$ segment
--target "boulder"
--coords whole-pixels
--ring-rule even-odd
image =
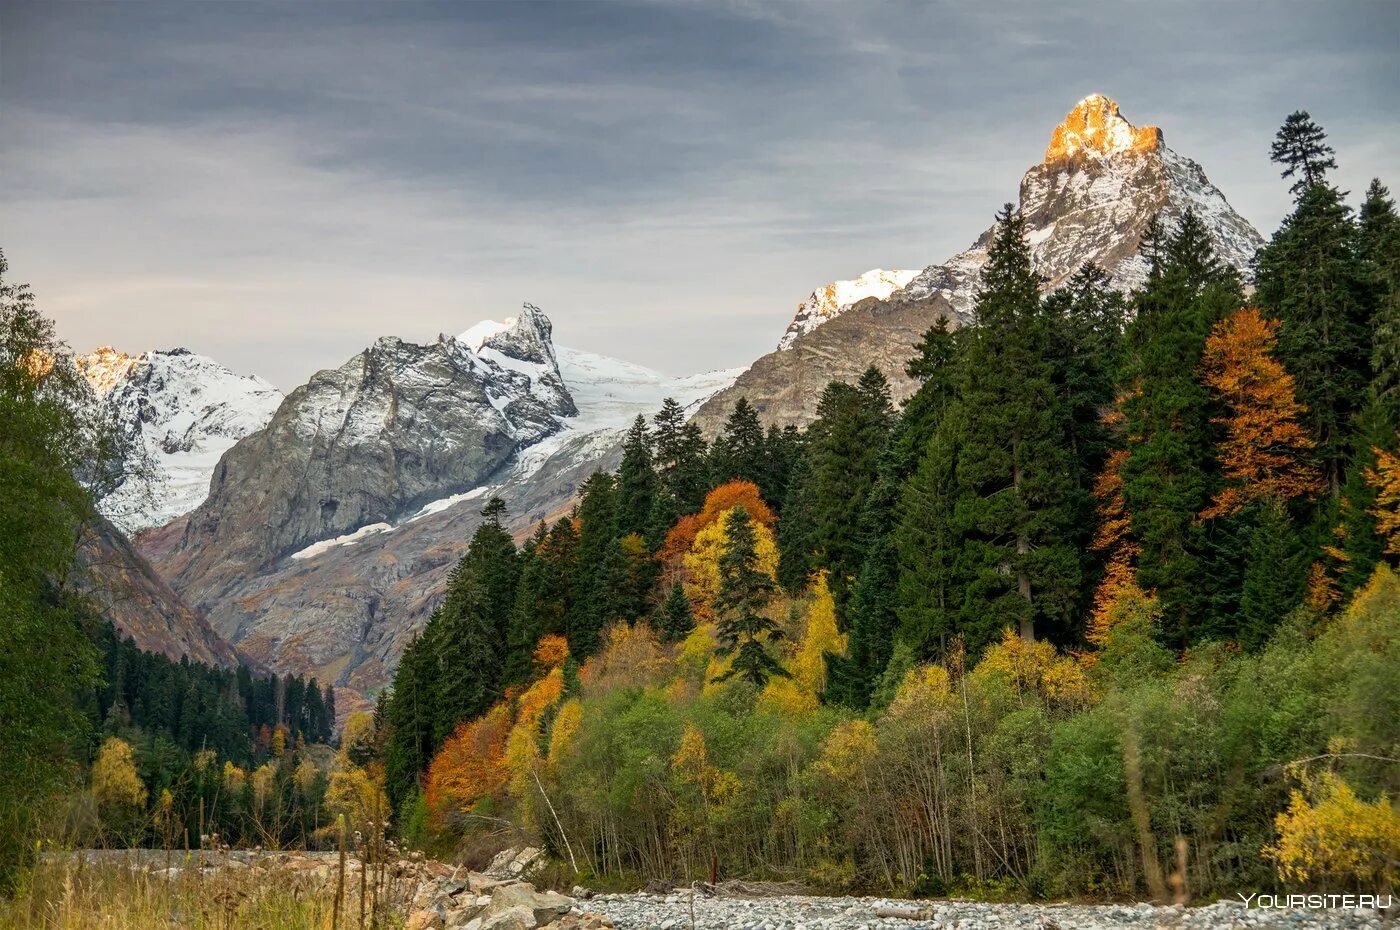
[[[483,921],[482,930],[495,925],[487,923],[497,916],[523,908],[529,911],[534,922],[529,927],[549,925],[569,913],[574,903],[573,899],[552,891],[539,892],[528,881],[501,886],[492,891],[490,904],[482,914]],[[502,924],[502,930],[510,925]]]

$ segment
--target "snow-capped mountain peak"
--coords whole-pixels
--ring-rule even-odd
[[[908,284],[919,272],[912,270],[872,269],[853,279],[835,281],[818,288],[799,304],[795,315],[778,345],[779,350],[786,349],[802,334],[843,313],[853,305],[866,298],[886,299],[892,293]]]
[[[111,416],[150,457],[155,468],[154,487],[121,486],[100,503],[103,513],[128,532],[160,524],[195,508],[208,494],[210,477],[222,454],[240,439],[264,427],[283,399],[281,392],[262,378],[237,374],[209,358],[182,348],[129,355],[106,346],[74,360]]]
[[[1093,93],[1079,101],[1054,130],[1044,158],[1046,164],[1088,158],[1106,159],[1125,153],[1149,153],[1157,151],[1163,143],[1162,131],[1154,126],[1135,127],[1120,115],[1118,103],[1101,94]]]

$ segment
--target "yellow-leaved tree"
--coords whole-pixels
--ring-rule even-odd
[[[1066,706],[1079,706],[1087,703],[1093,698],[1089,683],[1081,665],[1069,657],[1060,655],[1050,642],[1024,639],[1008,628],[1000,643],[989,648],[972,672],[973,680],[987,683],[998,680],[1010,686],[1021,700],[1034,696],[1046,701]]]
[[[1274,861],[1283,880],[1305,884],[1322,880],[1353,882],[1365,890],[1385,891],[1400,885],[1400,812],[1384,794],[1373,802],[1363,801],[1340,775],[1329,771],[1317,776],[1303,775],[1301,789],[1292,791],[1289,808],[1276,817],[1277,841],[1263,850]]]
[[[843,654],[847,647],[847,636],[838,630],[833,599],[828,586],[826,573],[822,572],[815,579],[812,588],[812,599],[806,612],[803,635],[788,668],[791,677],[771,679],[760,696],[761,705],[784,716],[804,717],[816,712],[820,705],[820,696],[825,688],[827,674],[826,653]]]
[[[698,618],[708,621],[715,619],[714,600],[720,589],[719,560],[725,546],[728,525],[732,517],[732,510],[700,530],[682,561],[685,573],[684,591],[694,605]],[[758,570],[775,579],[779,558],[779,553],[773,531],[760,521],[754,520],[751,525],[754,531]]]

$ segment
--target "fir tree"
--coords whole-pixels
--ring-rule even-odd
[[[1336,168],[1333,149],[1327,144],[1325,132],[1312,120],[1307,112],[1299,110],[1289,115],[1277,133],[1271,148],[1271,160],[1283,166],[1282,179],[1296,178],[1290,191],[1295,194],[1305,191],[1308,187],[1322,183],[1327,171]]]
[[[617,477],[619,531],[624,535],[634,533],[645,536],[650,528],[658,489],[658,478],[653,462],[651,439],[645,418],[638,414],[623,441],[623,454]]]
[[[814,567],[814,555],[816,544],[816,517],[814,507],[810,459],[805,441],[795,455],[782,508],[782,518],[778,525],[777,541],[779,549],[778,580],[784,589],[794,594],[805,586]]]
[[[736,402],[720,433],[715,440],[710,454],[711,478],[716,485],[732,480],[751,481],[762,489],[768,466],[764,432],[756,411],[745,397],[740,397]]]
[[[676,642],[684,638],[695,626],[690,600],[685,595],[681,584],[673,583],[659,610],[658,627],[665,642]]]
[[[1123,491],[1137,553],[1140,586],[1156,591],[1162,607],[1164,636],[1179,646],[1198,636],[1215,621],[1207,607],[1215,580],[1203,575],[1202,560],[1207,547],[1197,516],[1206,506],[1215,487],[1213,417],[1219,412],[1209,392],[1196,376],[1211,326],[1242,303],[1238,277],[1220,265],[1203,223],[1189,210],[1165,243],[1154,244],[1147,284],[1134,298],[1135,316],[1125,338],[1127,397],[1122,404],[1129,454],[1122,467]]]
[[[847,610],[851,589],[862,565],[866,549],[862,522],[868,497],[879,476],[880,463],[889,434],[892,419],[888,383],[878,369],[870,367],[855,386],[833,381],[824,391],[817,408],[818,421],[809,430],[811,505],[814,518],[813,547],[817,557],[813,567],[826,568],[839,622],[844,627],[850,623]]]
[[[484,522],[476,529],[467,552],[450,575],[445,595],[436,612],[437,626],[429,641],[440,669],[437,679],[437,706],[434,713],[434,743],[440,743],[460,721],[469,720],[485,712],[500,696],[506,645],[509,639],[511,613],[514,606],[519,565],[513,540],[500,523],[506,511],[502,500],[493,497],[482,511]]]
[[[1305,555],[1292,520],[1281,501],[1274,499],[1256,504],[1257,512],[1249,542],[1247,568],[1243,580],[1241,607],[1242,622],[1237,634],[1240,644],[1248,649],[1257,650],[1265,645],[1276,628],[1302,600],[1307,575]]]
[[[683,408],[672,398],[666,398],[661,409],[652,420],[655,427],[654,450],[655,466],[659,474],[662,485],[674,501],[677,515],[698,511],[709,488],[705,442],[697,425],[686,421]]]
[[[1284,177],[1299,174],[1297,206],[1257,257],[1257,298],[1263,307],[1282,322],[1279,346],[1282,360],[1297,382],[1299,398],[1308,409],[1307,426],[1317,441],[1317,451],[1329,492],[1338,495],[1351,451],[1351,420],[1361,407],[1370,378],[1369,320],[1365,302],[1365,269],[1357,254],[1357,236],[1350,209],[1337,189],[1323,180],[1326,168],[1334,167],[1331,158],[1317,154],[1323,135],[1304,113],[1297,113],[1286,123],[1275,149],[1288,138],[1287,148],[1275,158],[1288,166]]]
[[[1079,597],[1081,527],[1076,525],[1087,491],[1077,483],[1072,455],[1064,442],[1069,417],[1057,389],[1049,318],[1043,310],[1021,218],[1009,204],[998,215],[975,309],[976,326],[966,341],[960,389],[953,519],[963,586],[960,626],[967,631],[970,645],[987,643],[1008,625],[1030,640],[1039,632],[1065,635]]]
[[[624,615],[623,595],[627,580],[627,564],[621,545],[616,482],[612,474],[597,472],[588,478],[580,488],[580,502],[577,510],[578,534],[576,568],[576,592],[567,621],[567,635],[571,654],[581,659],[591,656],[598,648],[601,631],[610,623]]]
[[[715,680],[721,681],[738,676],[760,688],[773,676],[787,677],[788,673],[768,651],[764,641],[778,638],[781,632],[774,621],[763,614],[774,593],[776,582],[759,568],[755,534],[751,517],[743,507],[736,506],[725,519],[725,543],[719,559],[720,588],[715,600],[715,607],[720,618],[717,631],[721,645],[720,654],[733,657],[730,669]]]

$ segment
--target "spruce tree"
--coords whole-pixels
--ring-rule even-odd
[[[806,585],[814,567],[816,540],[816,519],[808,447],[804,441],[795,454],[777,533],[779,552],[778,580],[786,591],[795,595]]]
[[[736,506],[725,518],[725,539],[718,563],[720,585],[714,606],[719,617],[717,632],[721,644],[719,654],[733,657],[730,669],[715,679],[720,682],[737,676],[760,688],[773,676],[787,677],[788,673],[768,651],[764,641],[778,638],[781,632],[774,621],[763,614],[773,596],[776,584],[759,566],[755,534],[751,518],[745,508]]]
[[[686,421],[683,408],[672,398],[666,398],[661,409],[654,417],[654,460],[662,485],[674,501],[677,516],[698,511],[709,488],[709,479],[706,461],[706,445],[698,426]]]
[[[1250,650],[1260,649],[1267,643],[1274,630],[1302,600],[1307,575],[1306,560],[1295,526],[1283,503],[1275,499],[1259,502],[1252,517],[1253,528],[1249,538],[1247,567],[1243,580],[1241,600],[1241,623],[1236,636],[1240,644]]]
[[[879,477],[880,465],[893,419],[888,384],[878,369],[870,367],[855,386],[833,381],[824,391],[817,408],[818,419],[809,430],[808,443],[813,530],[814,568],[826,568],[839,623],[845,628],[849,626],[848,610],[851,590],[867,553],[863,519],[868,498]]]
[[[1357,229],[1341,192],[1324,180],[1326,170],[1335,166],[1320,129],[1302,113],[1295,113],[1286,123],[1275,146],[1275,160],[1285,165],[1284,177],[1299,176],[1293,190],[1299,195],[1295,208],[1257,257],[1257,299],[1270,315],[1281,320],[1280,351],[1286,367],[1298,382],[1299,397],[1308,409],[1308,425],[1318,443],[1317,453],[1329,491],[1338,496],[1351,452],[1351,421],[1362,406],[1370,379],[1369,321],[1365,298],[1365,268],[1358,256]]]
[[[501,524],[506,510],[503,501],[493,497],[482,511],[483,522],[474,533],[469,548],[450,576],[443,600],[438,609],[438,628],[431,644],[441,671],[436,681],[438,694],[434,737],[439,744],[458,723],[481,715],[500,697],[506,645],[509,639],[511,613],[514,607],[519,565],[513,540]]]
[[[762,488],[768,466],[764,432],[756,411],[745,397],[740,397],[736,402],[720,433],[714,441],[710,455],[711,479],[717,485],[733,480],[749,481]]]
[[[1219,408],[1197,375],[1208,334],[1215,323],[1242,304],[1239,277],[1219,263],[1205,226],[1188,210],[1171,234],[1150,244],[1148,281],[1133,298],[1135,315],[1125,337],[1125,382],[1131,389],[1122,405],[1129,444],[1121,475],[1133,542],[1139,547],[1138,572],[1142,588],[1156,591],[1163,610],[1163,636],[1181,646],[1217,623],[1209,608],[1213,589],[1228,586],[1227,579],[1208,576],[1202,568],[1209,546],[1197,517],[1215,491],[1216,471],[1213,454]]]
[[[975,308],[975,327],[966,337],[960,389],[953,522],[962,589],[959,623],[971,646],[988,643],[1008,625],[1030,640],[1039,633],[1067,637],[1081,587],[1080,547],[1082,531],[1075,518],[1087,509],[1081,500],[1087,492],[1076,479],[1073,457],[1065,442],[1069,415],[1057,384],[1050,318],[1043,310],[1022,220],[1009,203],[998,215]]]
[[[681,584],[674,582],[660,607],[657,626],[665,642],[676,642],[684,638],[695,626],[693,615],[689,598],[685,595]]]
[[[619,531],[624,535],[632,533],[645,536],[650,529],[659,483],[653,460],[650,435],[645,417],[638,414],[623,441],[623,454],[617,477]]]
[[[536,532],[521,549],[519,556],[520,568],[515,599],[510,617],[508,635],[502,667],[502,683],[507,686],[527,683],[533,666],[533,650],[544,631],[544,617],[546,577],[549,569],[540,551],[548,539],[545,524],[541,520]]]
[[[627,578],[626,558],[621,547],[616,480],[609,473],[597,472],[588,478],[580,488],[580,500],[576,514],[578,529],[575,595],[567,621],[567,635],[571,653],[581,660],[593,654],[599,646],[601,632],[607,625],[624,616],[623,602]]]

